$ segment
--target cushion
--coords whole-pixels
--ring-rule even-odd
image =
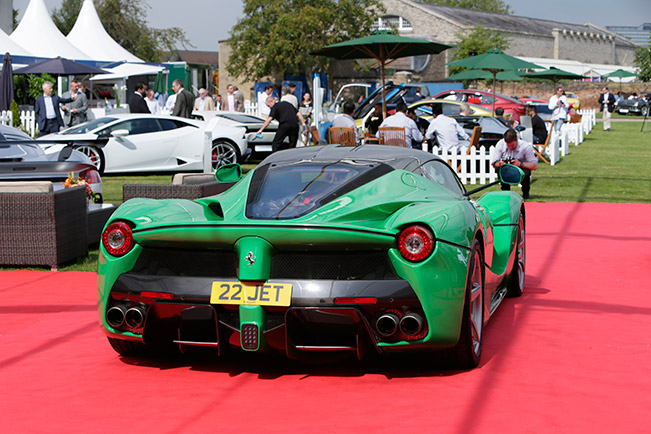
[[[179,173],[174,175],[172,182],[172,184],[193,185],[205,184],[206,183],[213,182],[216,180],[214,174],[194,173]]]
[[[53,191],[53,186],[52,182],[48,181],[9,181],[7,182],[0,182],[0,192],[11,193],[48,193]]]

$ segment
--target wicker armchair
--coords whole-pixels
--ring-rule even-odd
[[[55,269],[61,264],[88,255],[87,228],[87,206],[86,191],[84,187],[68,188],[54,192],[50,186],[49,191],[31,192],[24,185],[18,190],[11,188],[10,183],[2,183],[0,190],[0,265],[31,266],[49,266]],[[37,182],[33,184],[45,184]]]
[[[193,200],[199,198],[218,194],[228,189],[234,183],[221,183],[216,181],[214,175],[206,174],[176,174],[173,179],[172,184],[163,185],[145,184],[123,184],[123,201],[135,198],[166,199],[186,199]]]

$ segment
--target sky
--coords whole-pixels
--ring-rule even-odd
[[[162,28],[179,27],[185,31],[187,37],[194,46],[193,50],[218,51],[218,41],[228,38],[230,29],[243,14],[242,0],[146,0],[152,8],[148,10],[146,16],[151,28]],[[505,0],[515,15],[578,24],[590,23],[603,27],[610,25],[638,26],[645,22],[651,22],[651,0],[547,0],[540,2],[529,0]],[[14,8],[19,10],[19,20],[29,3],[29,0],[13,0]],[[49,12],[61,6],[62,0],[44,0]]]

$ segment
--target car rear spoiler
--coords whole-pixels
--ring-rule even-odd
[[[107,144],[110,138],[109,136],[98,136],[95,140],[83,139],[76,139],[72,138],[45,140],[0,140],[0,145],[5,144],[13,145],[20,144],[42,145],[48,143],[64,144],[65,145],[60,152],[57,161],[66,161],[70,156],[73,149],[83,146],[91,146],[101,148]]]

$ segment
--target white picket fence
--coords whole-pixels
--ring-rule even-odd
[[[495,147],[486,148],[482,146],[475,150],[471,150],[470,155],[465,152],[459,153],[455,151],[446,153],[442,152],[436,145],[433,149],[433,154],[437,155],[448,163],[452,168],[456,170],[460,179],[463,184],[483,184],[497,180],[497,174],[490,164],[491,157]]]
[[[258,105],[256,102],[252,102],[251,100],[245,100],[244,103],[244,110],[246,114],[259,116]]]
[[[9,111],[1,111],[0,114],[0,124],[4,125],[8,125],[12,126],[13,124],[13,112]]]
[[[561,128],[560,132],[556,131],[552,131],[549,143],[546,149],[545,153],[549,160],[551,165],[555,165],[560,159],[569,153],[569,144],[573,142],[576,147],[583,142],[585,138],[596,124],[596,110],[582,110],[577,113],[582,115],[581,122],[575,123],[564,123]]]
[[[36,132],[36,128],[35,115],[34,111],[21,111],[20,114],[21,129],[25,132],[32,137],[35,137]],[[9,111],[2,111],[0,114],[0,124],[13,126],[13,112]]]

